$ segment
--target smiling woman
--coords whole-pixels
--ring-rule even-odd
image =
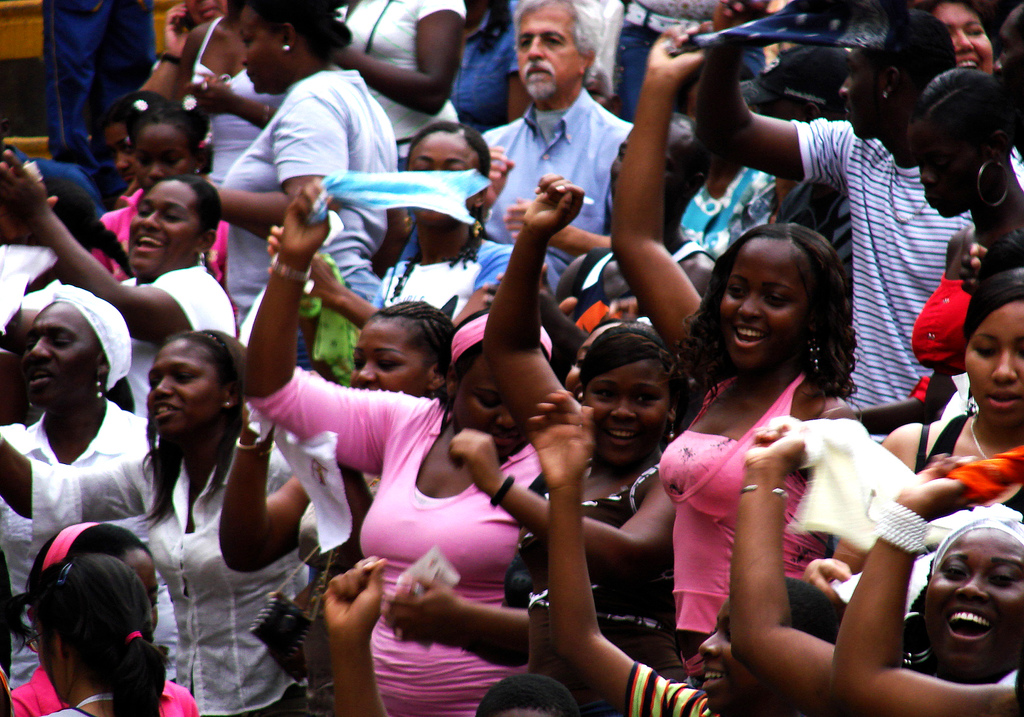
[[[10,444],[0,444],[0,494],[20,515],[36,518],[38,533],[51,533],[67,524],[146,515],[150,523],[150,545],[157,568],[170,587],[180,638],[177,669],[178,679],[194,694],[201,714],[230,715],[275,705],[281,715],[306,715],[301,689],[271,659],[262,643],[247,629],[265,603],[265,596],[287,582],[298,560],[293,550],[261,569],[246,574],[229,570],[220,552],[219,529],[225,481],[242,423],[241,386],[244,376],[244,349],[233,337],[209,330],[173,335],[156,356],[149,374],[150,444],[99,467],[48,466],[25,457]],[[276,490],[290,477],[284,460],[277,454],[271,459],[268,490]]]
[[[286,272],[272,272],[250,339],[250,370],[245,391],[254,408],[303,439],[329,430],[337,433],[335,454],[339,463],[380,477],[379,490],[361,528],[360,543],[364,554],[385,557],[384,581],[391,600],[384,620],[375,625],[373,649],[377,678],[388,714],[399,717],[472,715],[489,686],[511,673],[510,660],[522,662],[527,643],[526,614],[502,605],[504,573],[514,554],[519,531],[513,519],[495,510],[488,495],[473,485],[467,458],[457,451],[458,434],[477,431],[491,436],[498,445],[493,459],[510,482],[528,486],[540,473],[536,457],[501,402],[492,373],[480,354],[486,315],[466,321],[455,334],[451,348],[452,364],[446,375],[448,401],[342,387],[295,368],[294,355],[278,350],[282,343],[295,340],[298,308],[303,286]],[[305,224],[319,189],[310,185],[289,207],[277,260],[297,273],[307,268],[327,233],[326,224]],[[437,581],[421,584],[422,592],[398,585],[399,574],[437,545],[462,578],[453,589]]]
[[[140,204],[140,211],[131,224],[129,263],[138,276],[119,283],[76,241],[48,206],[44,186],[30,177],[12,154],[4,153],[8,167],[0,169],[0,202],[27,226],[36,242],[57,253],[56,275],[61,281],[82,287],[114,305],[126,319],[133,341],[133,355],[129,381],[137,415],[144,415],[148,386],[146,377],[159,344],[171,334],[190,329],[212,329],[234,335],[234,315],[226,293],[200,262],[200,256],[212,244],[220,214],[218,194],[205,180],[190,174],[157,181]]]

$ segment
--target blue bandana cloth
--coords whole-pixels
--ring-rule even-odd
[[[489,179],[476,170],[459,171],[413,171],[389,173],[369,173],[353,171],[342,171],[327,176],[322,181],[325,194],[341,203],[372,209],[413,208],[440,212],[466,224],[472,224],[475,220],[467,210],[466,201],[490,185]],[[326,201],[320,201],[314,206],[310,222],[322,221],[326,216]]]
[[[695,36],[692,41],[700,48],[726,43],[764,45],[781,42],[838,47],[846,47],[899,52],[905,44],[908,24],[907,4],[904,0],[794,0],[777,13],[726,30]]]

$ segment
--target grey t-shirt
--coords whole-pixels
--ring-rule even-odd
[[[337,171],[392,172],[396,170],[397,160],[395,137],[388,118],[357,72],[332,69],[319,72],[293,85],[272,120],[229,171],[224,182],[224,188],[256,192],[281,192],[284,181],[299,176],[325,176]],[[346,207],[339,211],[345,230],[330,236],[324,248],[335,260],[343,277],[370,265],[370,259],[382,241],[386,227],[386,212]],[[232,224],[228,237],[228,290],[242,317],[246,315],[260,290],[265,286],[269,264],[265,239]]]

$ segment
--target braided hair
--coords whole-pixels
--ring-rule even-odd
[[[437,364],[438,372],[442,377],[447,373],[451,360],[451,345],[455,330],[451,318],[439,309],[423,301],[400,301],[390,306],[380,309],[370,317],[367,324],[376,321],[397,320],[407,324],[410,329],[410,338],[416,346],[426,352],[428,360]]]

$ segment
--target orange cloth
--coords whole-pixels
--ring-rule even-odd
[[[990,459],[981,460],[956,468],[949,473],[948,477],[964,483],[967,487],[966,498],[972,502],[979,503],[991,500],[999,496],[1010,485],[1017,483],[1024,483],[1024,445],[998,455]]]

